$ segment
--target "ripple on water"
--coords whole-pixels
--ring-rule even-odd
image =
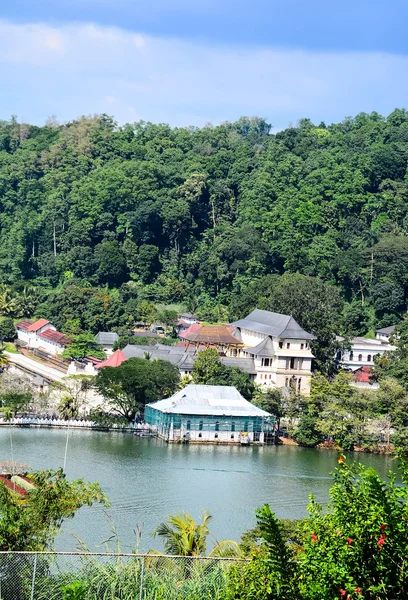
[[[59,536],[57,543],[58,549],[72,549],[78,544],[67,532],[72,531],[86,542],[88,547],[95,548],[113,534],[108,515],[114,523],[123,548],[134,548],[136,524],[143,525],[141,550],[159,546],[150,536],[155,527],[170,514],[186,511],[197,519],[205,507],[213,516],[211,530],[218,539],[226,538],[239,539],[241,533],[254,525],[254,510],[267,501],[281,518],[300,518],[305,515],[309,494],[313,493],[318,502],[326,504],[331,480],[330,473],[336,465],[336,452],[309,450],[291,446],[271,447],[241,447],[168,445],[158,440],[147,438],[135,438],[129,435],[88,431],[69,431],[67,473],[69,478],[83,478],[89,481],[99,481],[111,503],[109,510],[100,506],[84,507],[73,520],[66,522],[66,532]],[[31,464],[32,469],[57,468],[62,465],[67,434],[65,430],[21,429],[0,429],[0,458],[10,458],[10,430],[12,435],[15,460]],[[384,477],[392,463],[389,457],[357,455],[357,460],[375,467]]]

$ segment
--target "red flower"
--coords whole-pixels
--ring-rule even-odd
[[[362,591],[360,587],[357,587],[355,590],[357,594],[361,594],[362,592]]]
[[[353,542],[353,540],[349,537],[348,536],[347,540],[349,547]]]
[[[318,540],[318,539],[317,535],[313,533],[311,536],[313,541],[314,541],[314,542]]]
[[[380,537],[380,538],[377,543],[377,545],[381,548],[385,542],[385,538],[384,537]]]
[[[346,595],[346,591],[345,590],[340,588],[340,593],[341,597],[344,597]]]
[[[387,525],[383,524],[380,526],[380,530],[382,531],[386,530],[386,526]]]
[[[341,455],[338,459],[338,463],[342,464],[343,463],[345,462],[345,458],[342,456]]]

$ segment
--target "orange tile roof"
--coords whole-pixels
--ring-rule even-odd
[[[32,323],[28,329],[28,331],[33,332],[35,332],[42,328],[44,326],[50,323],[49,322],[49,321],[45,319],[40,319],[33,323]]]

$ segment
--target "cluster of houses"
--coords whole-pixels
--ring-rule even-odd
[[[150,357],[167,360],[178,367],[181,377],[191,375],[198,352],[206,348],[217,349],[221,361],[227,366],[237,367],[248,373],[253,382],[263,387],[291,388],[305,394],[309,394],[313,355],[310,344],[314,336],[302,328],[291,316],[255,309],[246,317],[227,326],[215,325],[201,325],[193,314],[187,313],[181,315],[177,325],[179,340],[174,346],[168,346],[160,343],[160,337],[154,336],[150,345],[128,345],[123,349],[112,353],[112,349],[119,336],[113,332],[99,332],[95,338],[109,355],[104,362],[90,356],[80,363],[76,362],[68,368],[69,373],[84,372],[96,374],[97,370],[106,366],[118,366],[127,359],[134,357],[144,358],[147,352]],[[369,375],[376,356],[395,349],[390,340],[394,326],[376,330],[376,338],[354,337],[350,343],[350,348],[337,357],[343,368],[355,374],[356,383],[369,383]],[[61,354],[71,341],[65,334],[58,332],[52,324],[43,318],[36,321],[24,320],[17,324],[18,343],[31,349],[38,349],[53,356]]]
[[[223,364],[239,368],[249,374],[252,381],[266,389],[272,387],[295,390],[307,395],[310,391],[310,382],[313,354],[310,346],[314,336],[302,328],[292,316],[256,309],[245,317],[227,326],[219,325],[201,325],[193,314],[187,313],[181,315],[177,325],[179,341],[171,347],[160,343],[160,336],[153,336],[151,345],[128,344],[121,350],[112,351],[118,337],[117,333],[101,332],[95,338],[109,355],[104,361],[89,356],[81,361],[71,361],[67,374],[97,374],[98,370],[107,366],[116,367],[132,357],[147,357],[168,360],[179,369],[181,377],[191,375],[198,353],[207,347],[216,349]],[[172,397],[147,406],[144,418],[159,436],[168,441],[236,443],[268,443],[273,437],[274,420],[272,416],[249,403],[233,388],[226,386],[206,386],[188,385]],[[370,375],[375,356],[396,348],[389,342],[393,327],[377,330],[375,339],[356,337],[351,340],[350,349],[342,353],[338,358],[344,368],[353,373],[357,387],[371,386]],[[33,322],[26,319],[17,324],[18,343],[30,349],[37,349],[54,356],[61,354],[71,340],[45,319]]]

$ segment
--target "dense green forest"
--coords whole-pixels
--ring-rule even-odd
[[[83,329],[96,330],[129,325],[129,317],[141,319],[152,303],[180,303],[208,320],[230,320],[255,306],[284,309],[288,290],[298,292],[298,310],[288,307],[298,318],[304,301],[316,290],[330,300],[332,312],[341,315],[335,325],[341,333],[363,333],[372,327],[394,324],[407,309],[408,285],[408,110],[396,110],[387,117],[363,113],[333,125],[303,119],[295,126],[277,133],[261,118],[242,118],[237,122],[199,128],[179,128],[142,122],[119,126],[107,115],[82,118],[62,126],[52,121],[41,128],[18,122],[15,118],[0,123],[0,268],[1,296],[12,303],[14,294],[27,295],[26,311],[50,318],[61,328],[69,319],[80,319]]]

